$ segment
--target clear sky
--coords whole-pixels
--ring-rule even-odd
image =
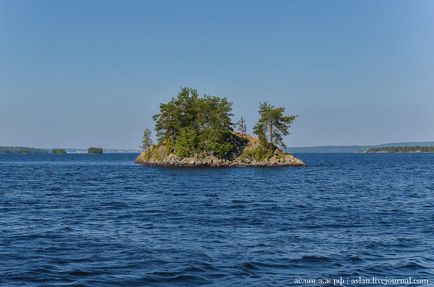
[[[118,148],[133,148],[139,146],[144,128],[153,126],[151,116],[158,111],[159,104],[175,96],[181,86],[191,86],[206,94],[228,97],[232,101],[236,120],[240,115],[245,117],[250,130],[256,120],[258,103],[267,99],[272,104],[286,107],[288,112],[300,115],[286,141],[289,146],[372,144],[399,141],[434,141],[434,1],[365,0],[361,1],[255,1],[251,0],[211,1],[114,1],[102,0],[46,1],[0,0],[0,145],[47,147],[79,147],[98,146]]]

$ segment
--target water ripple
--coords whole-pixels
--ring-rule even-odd
[[[303,168],[259,169],[252,168],[200,169],[183,169],[147,168],[133,164],[134,155],[107,155],[96,156],[83,155],[0,155],[0,285],[9,286],[238,286],[293,286],[295,278],[382,276],[434,278],[434,202],[432,194],[434,187],[434,155],[324,154],[299,155],[308,165]]]

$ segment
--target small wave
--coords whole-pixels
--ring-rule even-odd
[[[276,263],[266,262],[248,261],[250,262],[244,262],[242,265],[242,269],[251,271],[256,270],[266,269],[273,268],[287,268],[288,266],[288,264],[282,264]]]
[[[231,201],[231,203],[236,204],[245,204],[250,202],[246,200],[235,199]]]
[[[180,274],[177,272],[154,272],[149,275],[144,277],[142,281],[146,284],[159,284],[163,285],[168,284],[175,285],[196,284],[194,285],[200,284],[204,284],[209,283],[209,281],[199,276],[186,274]]]
[[[319,263],[330,262],[331,260],[331,258],[323,256],[317,255],[306,255],[301,258],[302,259],[297,260],[298,262],[315,263]]]
[[[355,255],[351,255],[350,258],[350,260],[354,263],[364,262],[365,260],[359,256]]]
[[[251,270],[256,270],[261,268],[258,267],[258,263],[252,262],[246,262],[242,264],[242,268],[244,269]]]
[[[50,191],[62,191],[63,190],[62,187],[58,186],[53,186],[48,189]]]
[[[102,206],[107,207],[123,208],[127,208],[130,206],[127,203],[119,201],[111,201],[113,202],[109,202],[102,205]]]
[[[94,275],[101,274],[101,272],[97,272],[81,270],[71,270],[73,271],[65,272],[69,275],[77,277],[90,276]]]
[[[189,272],[197,273],[206,272],[206,270],[198,267],[194,267],[195,266],[191,267],[186,267],[188,268],[184,269],[184,272],[191,273]]]
[[[245,205],[239,204],[234,204],[230,206],[230,208],[235,209],[240,209],[245,208]]]
[[[408,269],[413,269],[411,270],[420,269],[425,269],[429,268],[425,266],[420,263],[419,263],[413,261],[409,262],[399,268]]]
[[[390,272],[395,268],[389,264],[379,264],[377,265],[373,265],[364,268],[365,273],[376,274],[385,274]]]

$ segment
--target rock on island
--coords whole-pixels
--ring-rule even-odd
[[[270,156],[266,158],[261,158],[256,155],[260,154],[256,151],[261,148],[258,139],[246,134],[234,133],[236,137],[240,137],[239,154],[234,154],[232,159],[221,159],[214,156],[199,157],[197,156],[182,158],[173,153],[167,151],[166,147],[163,145],[154,145],[146,149],[137,157],[135,162],[146,166],[169,167],[288,167],[290,166],[295,167],[304,166],[304,162],[290,154],[278,148],[276,148]]]

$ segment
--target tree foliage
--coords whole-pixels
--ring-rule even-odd
[[[289,134],[289,129],[291,126],[292,122],[296,119],[296,115],[285,115],[285,107],[276,107],[266,102],[260,104],[259,111],[259,119],[254,128],[254,132],[258,137],[260,141],[263,146],[275,146],[286,147],[283,141],[283,137]]]
[[[236,126],[238,131],[243,134],[246,134],[247,130],[247,128],[245,120],[242,116],[238,122],[237,122]]]
[[[187,127],[185,128],[181,128],[181,129],[177,138],[176,137],[175,146],[175,151],[177,155],[183,158],[184,157],[190,157],[195,155],[197,148],[197,136],[196,131],[192,129]]]
[[[246,138],[238,136],[233,132],[234,126],[232,122],[232,104],[225,98],[206,95],[201,97],[195,89],[183,87],[178,94],[168,102],[160,105],[160,112],[154,116],[156,136],[158,140],[158,145],[165,145],[167,153],[174,153],[183,158],[188,157],[200,157],[215,156],[221,158],[231,158],[237,154],[247,141]],[[272,106],[266,102],[260,105],[259,111],[260,117],[254,129],[255,134],[258,135],[261,145],[254,153],[255,158],[266,158],[271,157],[276,146],[284,147],[283,137],[287,135],[291,124],[297,116],[285,115],[285,108]],[[241,117],[237,124],[238,131],[244,135],[247,131],[245,120]],[[143,147],[153,144],[147,139],[151,136],[145,130]]]
[[[160,113],[153,116],[155,123],[155,128],[159,142],[171,148],[181,157],[214,155],[222,158],[228,156],[234,147],[231,143],[233,124],[231,120],[232,114],[232,104],[225,98],[210,96],[199,97],[198,92],[194,89],[184,87],[175,98],[168,102],[160,105]]]
[[[89,147],[88,149],[88,153],[91,154],[101,154],[103,153],[103,149],[100,147]]]
[[[145,149],[149,148],[153,144],[151,136],[152,135],[152,131],[148,128],[147,127],[144,131],[142,143],[142,148]]]

